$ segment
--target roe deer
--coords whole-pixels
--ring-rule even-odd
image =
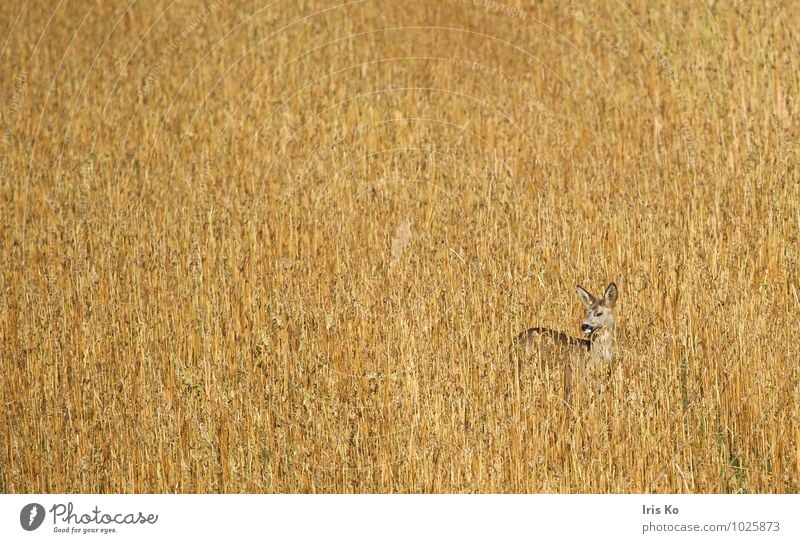
[[[571,358],[577,356],[584,360],[588,358],[594,364],[611,362],[613,354],[614,330],[615,323],[613,309],[617,299],[618,293],[615,283],[611,282],[606,289],[602,298],[598,299],[581,286],[576,287],[578,297],[586,308],[585,315],[581,328],[586,338],[574,338],[562,332],[540,327],[532,328],[518,335],[514,343],[519,361],[537,352],[541,352],[543,364],[556,359],[564,364],[564,377],[565,395],[569,398],[571,387]]]

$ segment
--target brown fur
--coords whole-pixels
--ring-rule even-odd
[[[526,349],[538,343],[543,336],[550,338],[555,342],[562,345],[579,347],[588,351],[591,349],[591,341],[586,339],[576,338],[567,335],[567,334],[546,328],[538,327],[534,327],[518,335],[515,342],[516,346],[522,349]]]

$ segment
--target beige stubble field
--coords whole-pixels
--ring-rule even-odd
[[[800,225],[799,82],[796,4],[604,2],[442,2],[167,2],[5,3],[0,10],[0,353],[0,492],[800,492],[800,410],[798,229]],[[559,374],[525,363],[518,375],[507,353],[512,336],[531,325],[551,326],[577,335],[582,314],[574,284],[599,292],[612,279],[619,287],[615,361],[609,372],[587,378],[569,405],[564,402]]]

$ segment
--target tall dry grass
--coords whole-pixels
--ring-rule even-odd
[[[794,2],[630,3],[406,1],[236,3],[187,1],[29,3],[15,0],[0,7],[0,252],[0,492],[800,492],[799,278],[798,27]],[[509,338],[537,323],[577,333],[581,314],[574,283],[599,290],[612,278],[619,286],[617,353],[612,373],[585,385],[567,406],[556,375],[526,366],[518,377],[508,359]]]

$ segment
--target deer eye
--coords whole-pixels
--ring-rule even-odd
[[[596,314],[597,317],[603,316],[601,315],[603,314],[602,311],[597,311]]]

